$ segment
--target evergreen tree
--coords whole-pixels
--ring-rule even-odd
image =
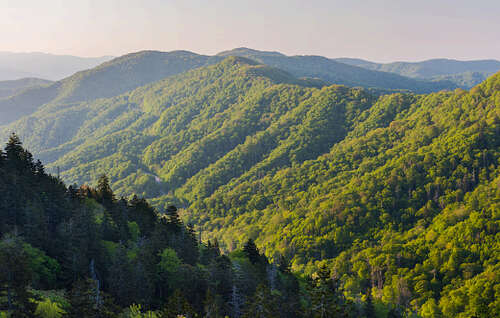
[[[343,302],[337,288],[335,281],[331,278],[330,271],[325,265],[322,265],[317,272],[310,285],[309,293],[310,301],[308,313],[308,317],[318,318],[337,317],[346,317],[347,315],[346,309],[341,306]]]
[[[245,244],[243,248],[243,250],[246,255],[249,259],[252,264],[257,264],[259,261],[260,263],[260,255],[259,251],[254,242],[252,239],[249,239]]]
[[[177,208],[173,205],[169,205],[166,210],[166,214],[168,218],[169,223],[172,227],[173,229],[177,231],[181,229],[182,225],[182,221],[180,219]]]
[[[102,203],[107,208],[111,207],[113,202],[115,202],[115,197],[110,185],[108,177],[104,174],[99,177],[98,181],[97,188],[98,201]]]

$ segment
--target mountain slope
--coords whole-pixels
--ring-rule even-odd
[[[14,80],[29,77],[33,77],[44,78],[55,81],[60,80],[77,72],[94,67],[104,62],[111,60],[113,57],[107,56],[92,58],[81,57],[65,55],[58,55],[42,53],[24,53],[0,52],[0,80]]]
[[[6,99],[0,99],[0,125],[9,123],[33,112],[46,103],[55,106],[68,106],[75,102],[90,101],[100,98],[115,96],[151,82],[198,67],[205,65],[210,57],[183,51],[177,51],[166,53],[154,51],[144,51],[123,56],[112,60],[92,69],[80,72],[46,87],[37,87],[23,91],[18,94]]]
[[[188,220],[200,225],[209,237],[216,237],[229,249],[250,237],[271,256],[281,254],[292,256],[294,268],[312,272],[321,262],[333,266],[347,293],[354,296],[369,289],[375,299],[403,307],[427,308],[433,304],[433,312],[441,311],[446,317],[495,316],[500,283],[498,261],[500,216],[498,212],[500,201],[499,183],[500,133],[500,72],[469,92],[436,93],[425,96],[401,95],[383,96],[376,104],[361,115],[359,122],[343,141],[334,144],[329,153],[287,168],[261,172],[258,164],[242,177],[233,179],[210,194],[190,201]],[[483,290],[484,307],[477,307],[478,290]],[[218,170],[214,169],[210,172],[217,178]]]
[[[0,98],[5,98],[10,96],[15,95],[24,90],[36,86],[46,86],[52,83],[52,81],[36,78],[21,78],[23,79],[16,80],[0,81]]]
[[[339,62],[368,69],[393,73],[413,78],[430,79],[449,80],[464,88],[470,88],[485,80],[489,76],[500,70],[500,61],[494,60],[461,61],[449,59],[433,59],[420,62],[404,62],[382,63],[376,63],[359,59],[344,58],[334,59]]]
[[[320,78],[332,84],[340,84],[350,86],[370,87],[393,90],[408,90],[420,93],[436,91],[443,89],[452,89],[456,87],[454,84],[448,81],[430,81],[414,79],[385,72],[368,70],[365,68],[338,62],[334,60],[319,56],[287,56],[277,52],[266,52],[243,48],[236,49],[219,53],[218,56],[241,56],[253,59],[262,63],[285,70],[298,77],[305,77]]]

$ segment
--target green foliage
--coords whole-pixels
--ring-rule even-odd
[[[35,314],[37,317],[46,318],[58,318],[63,317],[63,316],[66,312],[62,309],[58,303],[53,302],[49,299],[40,302],[38,302],[36,309]]]
[[[158,318],[160,317],[158,313],[153,311],[147,311],[143,313],[141,310],[141,305],[133,304],[129,307],[129,309],[130,313],[127,316],[127,317],[132,318]]]
[[[29,259],[29,266],[32,273],[32,285],[36,288],[41,287],[54,286],[56,282],[58,273],[60,272],[60,266],[57,260],[47,256],[42,250],[33,247],[29,244],[25,243],[23,247]]]
[[[166,273],[169,275],[174,275],[179,269],[180,264],[181,266],[181,261],[174,250],[170,248],[166,248],[159,254],[160,258],[160,261],[158,265],[158,271],[161,273]]]

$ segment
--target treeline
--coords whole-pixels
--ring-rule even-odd
[[[158,214],[145,200],[135,197],[130,200],[115,197],[106,176],[102,175],[96,188],[71,186],[67,187],[57,178],[46,173],[43,165],[24,149],[17,135],[12,135],[4,151],[0,151],[0,215],[2,222],[0,229],[0,316],[5,317],[164,317],[306,317],[358,316],[364,312],[370,313],[371,307],[347,301],[338,289],[338,282],[325,266],[310,278],[299,278],[291,272],[289,262],[284,257],[272,264],[257,248],[253,240],[248,240],[242,249],[227,255],[222,254],[216,240],[201,244],[191,226],[183,224],[174,205],[169,206],[164,214]]]

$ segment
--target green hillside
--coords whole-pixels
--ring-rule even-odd
[[[0,81],[0,98],[5,98],[17,94],[23,90],[27,89],[34,86],[45,86],[51,84],[52,82],[48,80],[36,78],[21,78],[23,79],[13,80]]]
[[[322,81],[298,78],[287,72],[240,57],[229,57],[219,63],[166,78],[114,97],[62,105],[45,105],[32,115],[2,129],[3,137],[11,131],[18,132],[28,146],[68,183],[95,183],[101,174],[107,174],[117,195],[143,194],[154,206],[164,209],[173,202],[180,206],[183,219],[194,224],[204,240],[216,238],[225,251],[232,251],[252,239],[269,258],[276,260],[283,254],[290,259],[294,270],[311,274],[323,263],[331,267],[346,297],[354,301],[369,298],[384,308],[418,312],[430,318],[440,313],[447,317],[494,316],[499,312],[498,238],[500,198],[498,188],[500,141],[500,73],[469,91],[460,89],[424,95],[401,93],[379,96],[366,89],[327,84]]]
[[[46,87],[37,87],[23,91],[18,94],[5,99],[0,99],[0,125],[9,123],[32,113],[45,104],[53,106],[60,106],[69,107],[74,103],[115,96],[149,83],[205,65],[209,61],[209,57],[185,51],[175,51],[166,53],[155,51],[142,51],[117,58],[86,71],[82,71]]]

